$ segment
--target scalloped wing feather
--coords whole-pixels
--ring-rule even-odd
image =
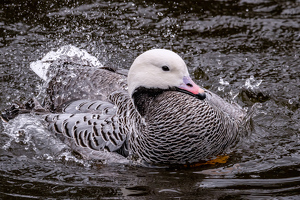
[[[69,138],[78,146],[95,150],[106,150],[111,152],[116,151],[121,148],[123,144],[126,139],[126,135],[120,126],[118,119],[115,114],[116,110],[113,105],[107,102],[97,101],[79,100],[72,103],[63,110],[66,111],[72,111],[72,113],[50,114],[45,116],[45,120],[49,123],[49,127],[51,131]],[[75,106],[77,109],[73,110]]]

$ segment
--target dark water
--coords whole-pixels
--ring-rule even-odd
[[[215,92],[227,100],[237,102],[246,109],[250,109],[254,104],[258,108],[255,112],[251,134],[243,139],[229,152],[229,159],[227,163],[188,169],[158,169],[139,167],[120,163],[101,164],[94,161],[86,161],[76,157],[70,149],[44,128],[43,123],[36,117],[24,115],[7,124],[0,123],[0,198],[60,199],[117,199],[121,198],[130,199],[169,199],[300,199],[300,110],[299,105],[300,83],[300,1],[275,0],[197,1],[137,1],[55,0],[21,0],[9,1],[3,0],[0,5],[0,110],[5,109],[12,102],[22,102],[31,97],[38,95],[41,90],[42,82],[29,68],[30,62],[40,59],[47,52],[69,44],[85,49],[107,66],[115,66],[128,69],[134,58],[142,52],[155,47],[171,49],[180,54],[188,64],[190,72],[197,83]]]

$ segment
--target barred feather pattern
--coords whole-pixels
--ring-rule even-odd
[[[164,93],[158,97],[148,110],[149,110],[145,117],[147,125],[136,137],[130,137],[130,147],[133,154],[136,154],[147,162],[152,163],[175,164],[181,164],[192,163],[206,160],[221,153],[229,147],[236,139],[238,135],[238,130],[239,122],[223,112],[207,101],[200,101],[189,95],[171,91]]]
[[[237,140],[240,121],[225,113],[209,100],[201,101],[190,95],[173,91],[168,91],[163,93],[155,99],[149,108],[149,112],[143,117],[137,112],[131,99],[126,91],[117,91],[108,96],[109,102],[102,101],[80,100],[72,102],[65,107],[62,114],[53,114],[47,115],[46,119],[49,123],[52,131],[59,133],[73,141],[78,146],[98,151],[105,150],[111,152],[118,152],[125,156],[129,155],[139,158],[148,163],[171,164],[181,164],[192,163],[206,160],[221,153]]]
[[[113,94],[110,99],[118,106],[117,114],[119,118],[120,124],[126,125],[125,131],[128,132],[129,142],[129,148],[130,154],[143,160],[149,163],[172,164],[181,164],[192,163],[206,160],[221,153],[228,148],[231,144],[235,142],[237,138],[240,121],[233,118],[222,111],[208,101],[201,101],[189,95],[173,91],[168,91],[163,93],[152,103],[146,116],[141,117],[134,107],[129,96],[121,92]]]
[[[116,115],[116,106],[108,101],[108,97],[113,91],[127,88],[126,77],[106,69],[83,66],[80,60],[73,60],[68,61],[63,59],[53,63],[48,72],[49,81],[47,87],[46,96],[43,103],[44,108],[52,112],[46,115],[45,119],[49,124],[50,130],[57,134],[61,139],[76,147],[82,147],[82,154],[89,152],[88,149],[99,151],[105,150],[111,152],[117,151],[125,156],[128,154],[126,139],[126,133],[122,128]]]
[[[106,102],[100,101],[81,100],[73,102],[63,110],[70,113],[50,114],[45,117],[45,120],[49,123],[49,127],[51,131],[62,135],[72,140],[77,146],[86,147],[98,151],[102,150],[106,150],[110,152],[116,151],[121,148],[126,138],[126,135],[119,125],[118,118],[115,114],[116,113],[116,109],[113,104]]]
[[[84,67],[79,64],[66,62],[55,69],[48,84],[47,95],[44,101],[44,107],[52,112],[45,117],[50,129],[69,143],[84,152],[90,150],[116,152],[124,156],[130,155],[149,163],[172,164],[180,164],[193,163],[206,160],[221,153],[237,140],[244,113],[240,108],[226,102],[216,95],[208,91],[206,100],[199,100],[190,95],[174,91],[166,91],[159,95],[150,103],[145,116],[139,114],[126,90],[127,85],[125,76],[104,69]]]

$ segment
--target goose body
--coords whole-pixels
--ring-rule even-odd
[[[42,60],[31,64],[31,68],[42,78],[47,82],[46,96],[42,105],[44,109],[43,115],[48,124],[50,130],[55,133],[80,153],[95,151],[99,152],[104,151],[113,152],[149,163],[156,164],[179,164],[194,163],[206,160],[222,153],[239,138],[239,130],[245,116],[244,111],[237,105],[228,103],[210,91],[201,89],[190,78],[184,61],[176,54],[168,50],[157,49],[148,51],[136,58],[129,71],[128,76],[105,68],[95,59],[84,51],[71,46],[66,46],[59,50],[55,58],[46,55]],[[73,51],[81,52],[82,57],[67,54]]]

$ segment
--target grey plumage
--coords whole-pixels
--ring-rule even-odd
[[[47,72],[47,76],[42,72],[36,73],[47,80],[46,96],[42,105],[48,113],[44,115],[50,129],[83,155],[92,151],[100,151],[116,152],[124,156],[156,164],[183,164],[204,161],[222,153],[235,142],[238,141],[246,113],[238,105],[228,103],[213,93],[206,90],[206,100],[200,100],[191,95],[170,89],[143,88],[141,93],[135,92],[132,97],[127,92],[127,77],[114,71],[87,65],[78,58],[67,57],[67,59],[59,59],[52,63]],[[182,70],[177,73],[187,73],[184,62],[180,60]],[[138,90],[131,89],[130,93]]]
[[[99,151],[104,150],[112,152],[117,151],[121,152],[126,157],[129,153],[150,163],[181,164],[198,162],[217,155],[221,153],[234,142],[238,136],[238,130],[243,112],[233,105],[226,102],[211,92],[207,91],[210,95],[204,102],[190,95],[175,91],[165,91],[149,104],[146,115],[142,117],[137,111],[134,106],[131,99],[125,89],[124,82],[115,80],[125,80],[125,77],[103,69],[88,69],[77,69],[72,72],[78,75],[72,78],[69,76],[68,84],[63,87],[61,82],[57,83],[55,78],[50,81],[46,101],[46,105],[54,105],[51,109],[61,113],[49,114],[45,118],[48,123],[51,130],[72,139],[75,144],[82,147],[83,149],[88,148]],[[55,75],[65,80],[70,72],[62,73]],[[82,93],[86,94],[86,100],[81,100],[69,101],[72,99],[77,99],[81,98]],[[80,85],[86,85],[87,79],[89,83],[88,89],[83,89]],[[98,94],[92,92],[103,87],[102,93]],[[68,94],[70,95],[58,96],[58,100],[52,97],[58,94]],[[58,104],[66,101],[71,103]],[[228,109],[232,113],[225,113]],[[76,93],[69,93],[70,90]],[[80,78],[82,74],[85,78]],[[226,110],[221,110],[226,106]],[[109,85],[114,87],[106,87]]]
[[[190,95],[172,91],[168,91],[163,93],[152,102],[149,106],[147,113],[142,120],[136,114],[132,122],[135,126],[131,131],[129,143],[129,148],[132,154],[137,154],[139,158],[143,158],[147,162],[154,163],[177,164],[193,163],[206,160],[206,159],[221,153],[230,145],[235,141],[238,134],[238,126],[240,122],[235,120],[207,101],[201,101],[196,99]],[[139,118],[139,122],[134,121]]]
[[[49,82],[46,91],[46,96],[43,103],[43,107],[54,113],[46,115],[45,119],[49,124],[50,130],[69,139],[68,142],[74,145],[83,147],[82,155],[86,148],[98,151],[104,150],[111,152],[118,151],[127,157],[128,153],[125,142],[127,135],[116,114],[117,108],[113,103],[108,100],[109,94],[115,91],[126,87],[126,77],[106,69],[86,67],[82,66],[76,63],[64,63],[63,60],[60,64],[56,63],[50,67],[55,70],[48,73],[53,77]]]

